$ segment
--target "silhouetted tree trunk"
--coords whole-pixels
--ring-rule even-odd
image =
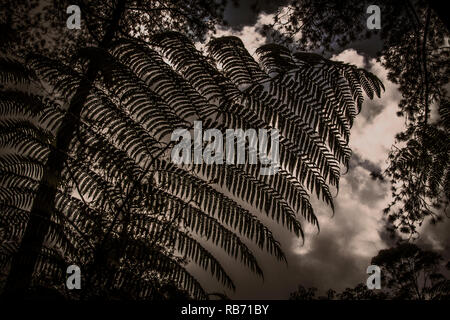
[[[17,253],[13,256],[11,269],[3,292],[4,296],[9,297],[13,296],[18,297],[23,297],[30,286],[32,280],[33,272],[46,236],[49,230],[48,223],[52,215],[58,186],[61,180],[61,175],[67,156],[68,149],[74,133],[78,126],[81,111],[99,71],[98,65],[91,61],[88,65],[87,71],[70,103],[69,108],[64,118],[56,136],[54,147],[50,152],[39,188],[30,213],[30,217]],[[111,21],[102,40],[99,44],[99,47],[106,48],[110,45],[119,28],[119,23],[125,10],[125,0],[119,0],[113,12]]]

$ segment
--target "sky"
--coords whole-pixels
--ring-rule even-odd
[[[312,204],[320,223],[320,234],[310,226],[306,226],[307,234],[304,242],[269,220],[264,220],[274,232],[287,256],[288,265],[277,261],[248,243],[253,250],[264,272],[264,281],[252,274],[237,262],[224,255],[219,255],[219,259],[226,268],[237,287],[236,292],[224,291],[232,299],[288,299],[289,293],[296,290],[299,284],[308,287],[316,287],[322,293],[331,288],[338,291],[366,282],[368,275],[366,271],[371,259],[379,250],[387,248],[394,244],[386,232],[382,211],[390,200],[390,182],[371,179],[371,171],[382,172],[387,166],[386,160],[396,133],[403,131],[404,119],[396,116],[397,106],[401,97],[396,85],[387,79],[387,70],[372,57],[381,44],[378,39],[368,41],[351,44],[348,48],[333,56],[332,59],[349,63],[365,69],[377,75],[385,85],[386,90],[381,97],[370,100],[366,96],[361,113],[357,116],[351,132],[350,146],[353,151],[348,172],[342,171],[339,194],[334,198],[335,214],[323,203],[313,198]],[[262,9],[267,10],[256,16],[250,9],[250,2],[245,2],[238,9],[229,4],[224,16],[230,22],[230,27],[220,29],[215,36],[235,35],[241,38],[249,52],[253,54],[260,45],[265,44],[267,40],[257,32],[262,24],[270,22],[276,7],[269,2],[262,1]],[[445,257],[449,258],[449,233],[450,219],[446,219],[443,223],[433,226],[425,223],[421,230],[417,243],[423,247],[441,252]],[[207,291],[223,291],[217,283],[208,278],[207,274],[190,265],[191,272],[204,284]]]

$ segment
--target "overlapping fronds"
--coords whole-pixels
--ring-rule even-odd
[[[37,279],[58,272],[61,261],[87,267],[92,286],[110,286],[118,290],[133,287],[133,297],[150,298],[155,287],[154,279],[173,281],[196,298],[205,298],[206,294],[184,264],[191,261],[206,270],[227,288],[236,288],[224,265],[205,244],[218,247],[262,278],[264,272],[246,242],[252,242],[281,261],[286,259],[279,243],[259,215],[264,214],[298,236],[304,237],[303,221],[320,226],[309,199],[312,194],[333,207],[330,185],[338,188],[341,163],[347,166],[350,155],[348,144],[352,120],[361,109],[363,89],[370,98],[381,93],[382,84],[376,77],[364,70],[307,53],[292,53],[280,46],[266,45],[258,49],[259,62],[255,61],[237,37],[226,37],[212,40],[208,46],[209,57],[204,57],[186,37],[174,32],[167,32],[153,37],[149,44],[123,40],[116,41],[108,51],[96,48],[79,50],[75,66],[69,66],[42,56],[30,55],[24,63],[4,58],[0,64],[0,81],[10,84],[0,91],[0,146],[4,152],[0,158],[1,262],[5,267],[20,243],[38,187],[46,169],[47,157],[65,153],[61,181],[49,181],[47,188],[56,188],[56,201],[48,207],[51,212],[43,248],[35,268]],[[174,129],[192,130],[195,121],[202,120],[203,129],[277,129],[280,134],[280,168],[274,175],[260,175],[263,164],[252,164],[247,157],[242,164],[175,164],[170,161],[170,152],[174,144],[169,138]],[[56,133],[65,121],[76,121],[78,125],[67,151],[58,149],[54,142]],[[82,71],[88,60],[99,66],[101,76],[87,87]],[[84,87],[86,98],[78,114],[71,114],[68,106],[78,102],[75,92]],[[108,271],[108,275],[94,276],[103,268]],[[245,209],[245,203],[254,209]]]

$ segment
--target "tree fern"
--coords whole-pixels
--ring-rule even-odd
[[[1,264],[5,270],[19,266],[27,260],[14,260],[23,242],[32,234],[35,257],[32,285],[44,282],[49,276],[61,287],[62,265],[79,264],[86,280],[86,297],[106,291],[124,291],[137,298],[152,298],[162,281],[174,282],[195,298],[207,298],[201,284],[186,270],[186,263],[192,261],[208,272],[227,288],[236,288],[226,269],[206,247],[205,242],[213,244],[261,277],[264,271],[245,242],[249,240],[281,261],[287,259],[270,229],[260,219],[260,212],[303,238],[303,221],[319,226],[309,196],[314,195],[332,206],[331,186],[338,187],[340,164],[348,165],[350,154],[348,143],[351,124],[361,107],[363,89],[370,98],[381,91],[382,83],[367,71],[304,52],[292,53],[280,46],[266,45],[257,50],[259,61],[255,61],[238,38],[228,37],[212,40],[208,46],[209,57],[202,55],[187,38],[178,33],[166,32],[152,37],[148,44],[121,39],[103,48],[86,48],[79,51],[73,67],[38,55],[31,55],[23,62],[9,57],[2,60],[0,104],[0,144],[4,152],[0,158]],[[211,164],[177,165],[170,161],[171,133],[176,128],[192,129],[196,120],[201,120],[204,129],[215,128],[224,132],[229,128],[279,129],[280,135],[280,170],[272,176],[259,174],[261,166],[249,163],[228,165]],[[254,208],[255,214],[244,208],[240,202],[246,202]]]

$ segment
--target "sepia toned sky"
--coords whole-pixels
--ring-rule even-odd
[[[373,171],[382,172],[387,166],[386,159],[391,146],[394,142],[394,135],[402,130],[405,120],[396,116],[397,106],[401,96],[396,86],[387,80],[387,71],[372,56],[380,46],[378,39],[354,44],[331,58],[362,67],[378,76],[384,83],[386,90],[380,99],[368,100],[367,96],[361,112],[357,117],[351,132],[350,143],[353,153],[348,172],[342,171],[339,194],[334,198],[335,214],[323,203],[313,198],[313,206],[320,223],[320,234],[310,226],[303,225],[307,231],[305,243],[279,226],[263,219],[274,231],[274,235],[280,241],[288,259],[287,266],[259,250],[247,242],[255,254],[264,272],[265,278],[263,282],[237,262],[224,255],[218,255],[237,287],[236,292],[224,291],[232,299],[287,299],[299,284],[309,287],[316,287],[322,293],[331,288],[339,291],[366,282],[367,276],[366,271],[371,259],[380,250],[394,244],[385,231],[382,211],[388,204],[390,197],[390,186],[387,181],[373,180],[369,174]],[[261,45],[266,43],[266,39],[258,33],[258,28],[271,21],[276,5],[266,5],[266,11],[257,16],[249,8],[249,2],[244,2],[239,9],[229,5],[225,14],[230,24],[229,28],[219,30],[215,36],[234,35],[241,38],[251,55]],[[424,247],[439,251],[448,258],[450,238],[448,231],[450,226],[450,218],[436,226],[425,224],[420,231],[418,243]],[[189,266],[193,273],[209,291],[223,291],[215,281],[210,279],[208,274],[197,270],[194,266]]]

